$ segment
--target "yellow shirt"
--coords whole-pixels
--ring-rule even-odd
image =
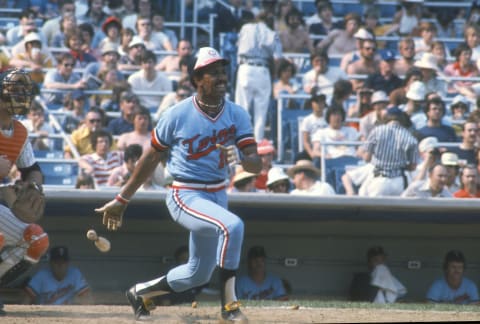
[[[70,137],[72,143],[76,148],[79,154],[81,155],[94,153],[93,147],[91,146],[90,137],[90,132],[89,128],[82,124],[79,128],[73,131]],[[64,149],[65,152],[72,152],[71,148],[67,144]],[[112,143],[110,150],[116,150],[116,144]]]
[[[30,75],[32,79],[35,83],[43,83],[44,79],[44,72],[42,71],[31,71]],[[53,67],[53,63],[50,57],[43,53],[40,53],[41,57],[41,63],[43,68],[49,68]],[[15,57],[17,59],[23,60],[25,61],[32,62],[32,59],[30,58],[26,52],[22,53],[18,53]]]

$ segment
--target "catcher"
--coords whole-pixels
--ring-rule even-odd
[[[45,205],[45,201],[41,186],[43,182],[43,176],[40,168],[34,157],[32,147],[28,139],[28,132],[22,124],[13,118],[15,115],[26,115],[34,96],[32,82],[28,74],[22,70],[14,69],[0,73],[0,179],[5,179],[15,164],[21,175],[21,179],[14,184],[0,187],[0,198],[3,204],[0,205],[0,286],[6,286],[23,273],[34,263],[38,262],[43,254],[47,251],[49,243],[47,235],[39,225],[34,224],[42,217]],[[3,306],[0,302],[0,315],[4,314]]]

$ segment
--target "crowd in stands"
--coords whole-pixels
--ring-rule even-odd
[[[479,146],[477,98],[480,93],[480,32],[479,5],[475,2],[448,9],[424,5],[423,1],[403,0],[390,5],[387,14],[383,4],[374,5],[375,1],[360,5],[340,7],[330,0],[316,0],[308,3],[285,0],[243,1],[229,0],[226,5],[215,2],[200,2],[199,22],[208,22],[209,14],[214,14],[213,43],[221,51],[234,41],[235,53],[231,54],[230,99],[251,112],[255,137],[265,165],[260,174],[247,174],[242,169],[232,170],[232,192],[284,192],[294,194],[381,196],[418,196],[420,188],[430,196],[477,196],[477,191],[463,180],[464,169],[478,181],[478,150]],[[188,72],[195,59],[196,50],[206,41],[202,29],[194,45],[191,30],[181,39],[178,27],[165,26],[165,20],[179,21],[179,15],[166,16],[165,10],[172,7],[172,2],[139,0],[118,2],[101,0],[83,1],[61,0],[36,6],[24,6],[18,16],[18,24],[2,34],[1,68],[15,67],[28,69],[39,90],[38,98],[24,122],[32,135],[35,151],[65,151],[63,158],[78,160],[77,187],[120,186],[131,171],[128,166],[137,156],[125,153],[138,145],[144,150],[149,144],[149,132],[166,109],[195,93]],[[166,169],[160,168],[146,188],[164,189],[171,180]],[[294,118],[277,125],[276,115],[282,112],[298,111]],[[294,131],[283,132],[285,139],[277,139],[277,128],[285,129],[285,124]],[[391,184],[397,182],[394,192],[383,191],[380,183]],[[422,143],[433,138],[438,141],[426,151]],[[192,20],[192,5],[186,4],[186,19]],[[107,177],[116,168],[120,168],[114,180]],[[404,138],[397,142],[391,137],[395,132]],[[64,134],[55,140],[50,134]],[[279,141],[290,144],[282,148]],[[284,158],[289,149],[290,160]]]

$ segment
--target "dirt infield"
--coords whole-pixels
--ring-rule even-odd
[[[296,310],[289,306],[284,307],[244,307],[244,312],[248,317],[251,323],[310,323],[395,322],[480,321],[480,312],[430,311],[395,310],[385,309],[319,308],[307,308],[301,307]],[[0,318],[0,323],[19,324],[53,324],[58,323],[67,324],[71,323],[80,324],[112,324],[135,323],[130,306],[120,306],[101,305],[93,306],[41,306],[5,305],[8,316]],[[218,323],[218,308],[199,305],[196,309],[188,306],[174,307],[159,307],[153,311],[151,323]]]

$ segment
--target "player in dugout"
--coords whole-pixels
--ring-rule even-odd
[[[152,297],[183,291],[208,283],[215,268],[219,267],[221,302],[220,323],[246,323],[247,319],[240,309],[240,305],[235,293],[235,279],[240,259],[244,230],[243,220],[228,210],[226,189],[228,185],[230,167],[239,163],[247,172],[258,173],[262,169],[261,160],[257,153],[257,148],[249,115],[246,110],[225,98],[227,87],[226,67],[230,63],[214,49],[209,47],[199,49],[196,62],[191,73],[191,79],[198,92],[164,111],[152,133],[151,147],[139,160],[131,177],[115,198],[96,211],[103,214],[103,223],[111,230],[117,230],[122,224],[122,218],[130,200],[136,191],[151,174],[159,163],[166,160],[167,167],[174,180],[166,196],[166,202],[172,218],[190,232],[189,247],[190,255],[187,263],[174,268],[165,275],[146,282],[137,283],[127,291],[127,298],[134,311],[136,319],[142,319],[149,316],[154,306],[151,301]]]
[[[0,187],[0,198],[2,202],[0,206],[0,288],[10,285],[35,263],[37,263],[48,248],[49,242],[48,236],[39,225],[35,224],[43,215],[45,204],[44,196],[42,190],[43,176],[40,168],[34,157],[33,150],[28,137],[28,130],[18,121],[13,117],[26,115],[34,97],[33,84],[29,74],[22,70],[16,69],[10,69],[0,74],[0,179],[7,179],[14,165],[18,169],[21,178],[14,183]],[[0,316],[6,314],[2,303],[0,301]]]

